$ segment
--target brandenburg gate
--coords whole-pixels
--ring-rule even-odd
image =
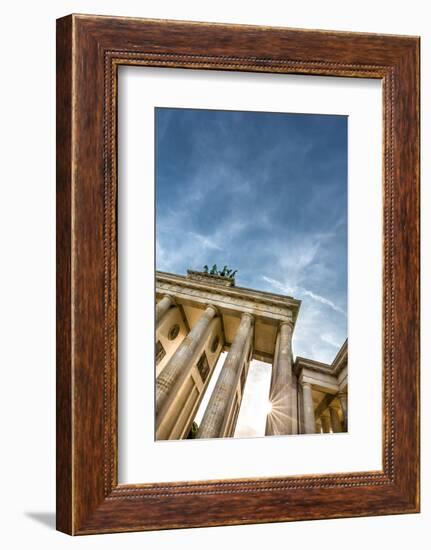
[[[187,276],[156,272],[156,340],[155,345],[156,367],[156,440],[183,439],[188,437],[198,409],[222,352],[227,352],[225,359],[196,435],[197,438],[212,438],[233,437],[251,360],[255,359],[268,363],[272,371],[268,399],[271,404],[266,423],[266,435],[328,433],[347,431],[347,340],[331,365],[299,357],[294,361],[292,351],[292,338],[301,302],[289,296],[237,287],[233,278],[188,270]]]

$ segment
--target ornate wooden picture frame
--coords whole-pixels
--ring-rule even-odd
[[[69,534],[82,534],[390,514],[419,512],[419,38],[413,37],[107,17],[71,15],[57,21],[57,529]],[[383,469],[378,471],[272,478],[221,480],[124,485],[118,483],[117,402],[117,71],[120,65],[164,67],[381,79],[383,90],[383,305],[383,438],[382,445]]]

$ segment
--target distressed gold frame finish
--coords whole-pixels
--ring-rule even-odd
[[[107,532],[418,512],[419,508],[419,65],[419,38],[407,37],[184,22],[72,15],[57,21],[57,457],[57,529],[72,534]],[[118,485],[117,473],[117,78],[119,65],[127,65],[332,76],[381,79],[383,84],[384,169],[383,180],[384,207],[383,318],[383,471],[197,482]]]

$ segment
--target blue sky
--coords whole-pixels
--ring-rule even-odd
[[[204,264],[226,265],[237,270],[236,283],[240,286],[290,295],[302,301],[294,336],[294,354],[330,363],[347,336],[347,116],[242,112],[156,108],[156,266],[158,270],[185,274],[188,268],[200,270]]]

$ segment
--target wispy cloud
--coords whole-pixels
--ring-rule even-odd
[[[309,290],[305,289],[300,289],[299,292],[302,292],[304,296],[308,296],[314,300],[323,304],[340,313],[344,316],[347,317],[346,313],[343,309],[339,307],[330,300],[315,293]]]
[[[197,233],[193,232],[189,232],[189,237],[198,241],[199,245],[207,249],[212,250],[217,250],[221,251],[222,249],[212,238],[206,237]]]
[[[268,283],[274,288],[283,293],[288,294],[292,294],[298,297],[302,297],[306,296],[318,302],[327,306],[346,317],[346,311],[340,307],[330,300],[311,291],[295,285],[293,286],[290,284],[284,284],[272,278],[263,275],[262,279]]]
[[[322,341],[327,343],[337,349],[337,351],[338,351],[340,347],[340,343],[339,342],[334,340],[331,334],[322,334],[321,337]]]

